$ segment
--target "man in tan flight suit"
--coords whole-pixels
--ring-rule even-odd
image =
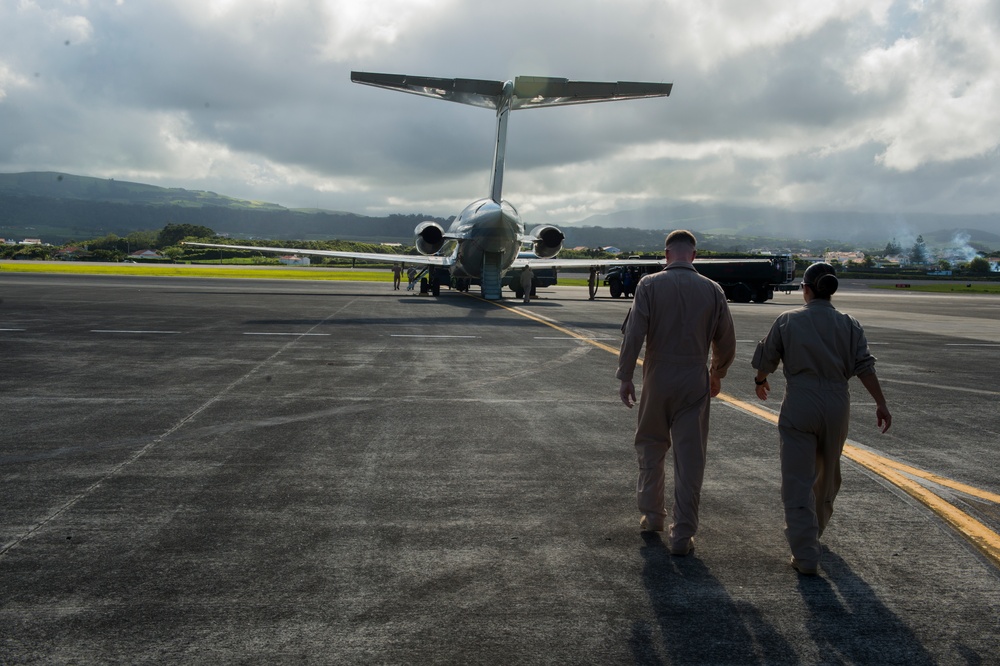
[[[635,442],[638,460],[637,503],[641,515],[640,526],[643,531],[663,531],[665,520],[665,460],[667,449],[673,448],[674,478],[674,501],[669,536],[670,553],[684,556],[693,549],[693,538],[698,528],[698,509],[706,459],[710,398],[721,392],[721,382],[735,357],[735,331],[724,292],[717,283],[697,273],[692,263],[696,254],[696,240],[690,232],[677,229],[666,238],[666,269],[643,277],[638,284],[622,341],[616,377],[620,380],[620,400],[631,409],[636,399],[633,375],[641,347],[646,346],[642,375],[643,379]],[[706,368],[710,348],[712,353],[710,368]]]

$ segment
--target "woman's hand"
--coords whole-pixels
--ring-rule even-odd
[[[755,391],[758,398],[763,401],[766,401],[770,390],[769,384],[767,380],[765,379],[762,384],[757,384],[755,387]]]

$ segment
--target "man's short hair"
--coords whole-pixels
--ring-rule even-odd
[[[676,243],[682,243],[689,244],[692,248],[696,247],[697,243],[696,239],[690,231],[684,230],[674,230],[666,237],[665,244],[665,249]]]

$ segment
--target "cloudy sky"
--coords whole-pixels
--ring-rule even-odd
[[[993,0],[507,0],[503,3],[457,0],[0,0],[0,172],[55,171],[215,192],[296,207],[317,207],[375,215],[417,212],[448,217],[486,192],[495,118],[486,110],[349,83],[351,70],[487,79],[534,75],[586,80],[673,82],[670,98],[517,111],[509,123],[505,193],[529,223],[570,223],[597,214],[674,200],[865,212],[1000,213],[1000,3]]]

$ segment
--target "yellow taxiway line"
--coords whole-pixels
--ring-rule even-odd
[[[978,520],[909,477],[914,477],[980,499],[1000,504],[1000,495],[949,479],[891,459],[851,444],[845,444],[843,455],[899,488],[927,507],[966,538],[995,565],[1000,567],[1000,535]],[[547,318],[518,307],[513,307],[471,295],[470,296],[542,324],[571,337],[618,356],[618,349],[588,338]],[[722,392],[717,398],[740,410],[777,425],[778,417],[775,413]]]

